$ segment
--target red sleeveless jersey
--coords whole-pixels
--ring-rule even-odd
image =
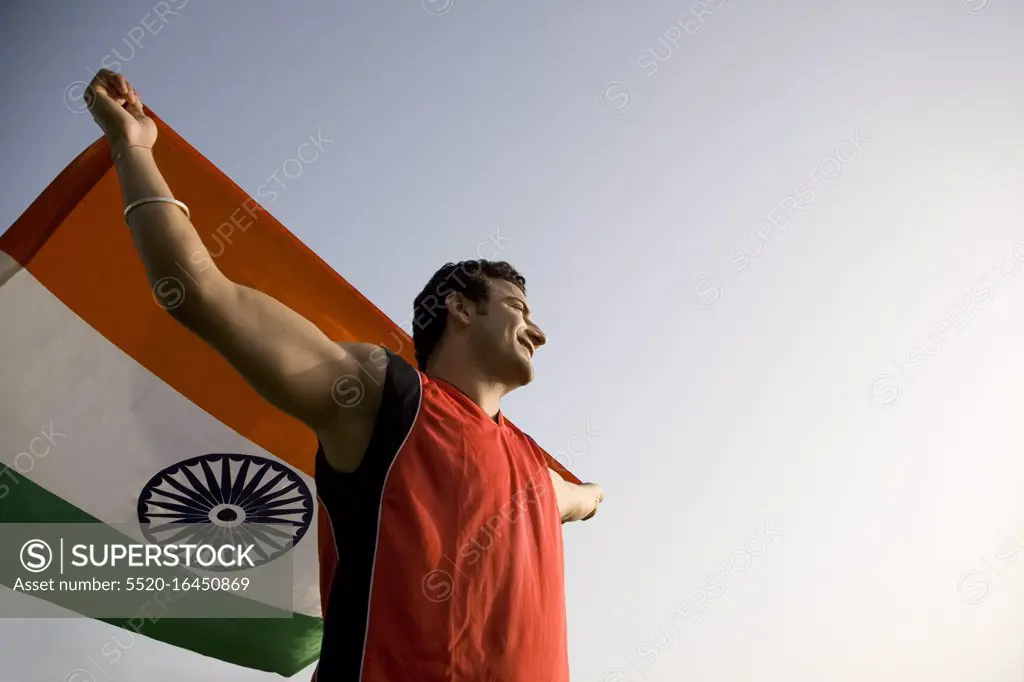
[[[352,474],[339,474],[319,451],[315,475],[320,503],[319,532],[324,633],[315,682],[569,682],[561,522],[545,456],[535,442],[500,414],[494,420],[457,388],[417,371],[402,358],[390,352],[382,400],[370,443],[360,467]]]

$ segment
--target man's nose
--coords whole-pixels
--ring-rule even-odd
[[[538,348],[546,343],[546,336],[542,330],[534,324],[533,326],[528,327],[527,334],[535,349]]]

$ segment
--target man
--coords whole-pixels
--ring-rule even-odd
[[[126,207],[125,216],[151,284],[185,270],[183,302],[169,313],[218,352],[269,402],[313,428],[319,439],[315,476],[322,509],[320,535],[324,639],[316,677],[321,681],[416,682],[454,681],[568,682],[561,522],[590,519],[604,497],[600,486],[570,484],[548,469],[543,451],[500,413],[499,399],[532,379],[532,357],[546,337],[530,316],[523,279],[507,262],[471,261],[443,266],[415,300],[414,339],[418,370],[384,348],[367,343],[333,343],[316,326],[271,297],[229,280],[217,269],[189,219],[187,207],[175,199],[153,160],[157,126],[144,112],[140,98],[123,76],[103,69],[85,92],[93,116],[110,141]]]

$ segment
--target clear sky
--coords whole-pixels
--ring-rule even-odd
[[[252,195],[264,184],[279,191],[268,210],[396,321],[407,322],[413,296],[444,261],[500,255],[525,273],[531,305],[550,342],[536,357],[537,381],[506,400],[505,413],[565,461],[582,478],[604,484],[608,501],[595,521],[564,528],[572,680],[580,682],[901,680],[1015,682],[1024,679],[1024,559],[1024,467],[1024,201],[1024,99],[1022,89],[1024,6],[1007,0],[850,1],[648,0],[642,3],[455,0],[387,2],[168,2],[164,22],[148,2],[61,3],[39,0],[4,8],[1,48],[6,75],[1,140],[8,168],[0,185],[0,226],[9,225],[98,131],[73,98],[101,63],[118,63],[152,109]],[[139,640],[113,665],[97,654],[115,630],[92,620],[0,620],[3,678],[25,682],[252,681],[274,678]],[[270,179],[305,140],[320,134],[325,150],[282,188]]]

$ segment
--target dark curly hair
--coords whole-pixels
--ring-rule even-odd
[[[525,293],[525,278],[507,262],[480,259],[445,264],[432,277],[414,301],[413,322],[413,337],[416,359],[420,370],[425,371],[428,360],[441,339],[447,322],[447,311],[445,300],[450,293],[460,293],[470,300],[480,304],[487,301],[489,291],[488,278],[502,279],[512,283]]]

